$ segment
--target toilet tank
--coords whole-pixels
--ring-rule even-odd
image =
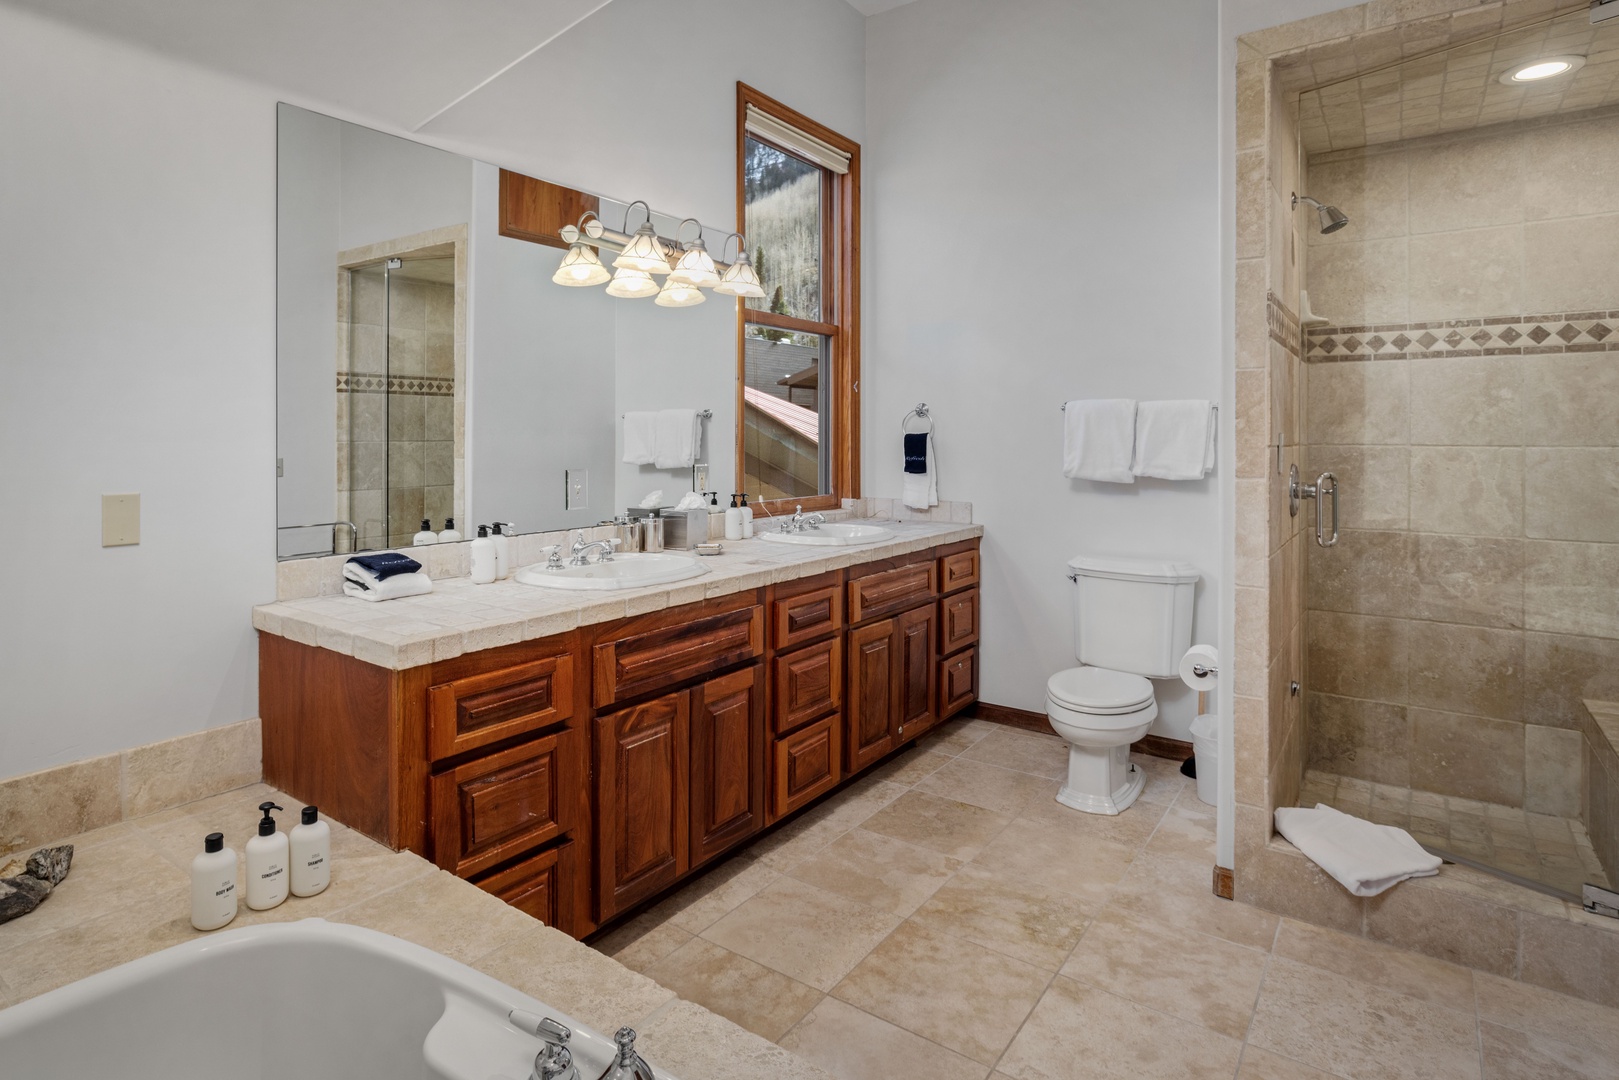
[[[1070,579],[1075,582],[1074,607],[1077,657],[1082,664],[1133,673],[1150,678],[1176,677],[1178,664],[1191,642],[1194,590],[1200,573],[1189,563],[1080,554],[1068,562]]]

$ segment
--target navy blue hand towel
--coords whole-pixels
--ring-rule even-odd
[[[911,474],[923,474],[927,472],[927,432],[920,433],[905,433],[904,438],[904,472]]]
[[[351,557],[347,562],[357,564],[367,570],[379,581],[401,574],[414,573],[421,570],[421,564],[415,560],[396,552],[382,552]]]

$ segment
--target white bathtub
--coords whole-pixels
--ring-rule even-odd
[[[528,1080],[540,1041],[511,1025],[506,1017],[513,1008],[553,1017],[574,1030],[570,1045],[583,1080],[596,1080],[614,1057],[613,1043],[556,1010],[460,963],[391,936],[363,928],[309,919],[227,931],[175,946],[0,1011],[0,1074],[31,1080],[475,1080]]]

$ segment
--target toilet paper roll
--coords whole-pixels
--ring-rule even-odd
[[[1199,644],[1191,647],[1183,657],[1179,665],[1179,675],[1188,686],[1200,691],[1210,691],[1217,685],[1218,654],[1214,646]],[[1203,668],[1205,673],[1199,676],[1193,668]]]

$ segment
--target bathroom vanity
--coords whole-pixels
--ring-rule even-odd
[[[507,581],[484,587],[447,579],[433,595],[375,605],[332,595],[256,608],[265,781],[394,848],[411,850],[550,924],[580,938],[817,800],[971,703],[976,696],[979,619],[979,526],[915,522],[887,543],[833,551],[746,543],[711,561],[711,574],[692,582],[606,595],[559,594]]]

